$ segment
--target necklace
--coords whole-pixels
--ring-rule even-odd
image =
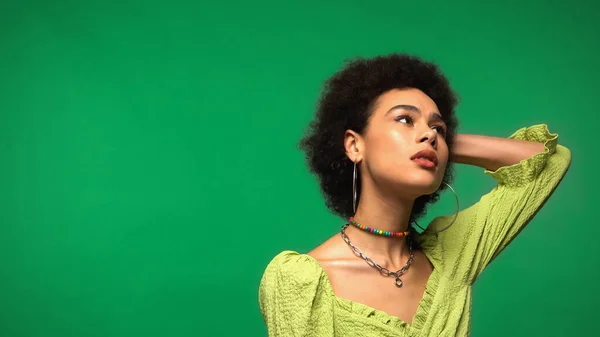
[[[400,232],[396,232],[384,231],[367,226],[364,225],[359,223],[352,217],[350,217],[349,220],[350,224],[351,224],[362,230],[367,231],[374,234],[391,237],[398,237],[407,236],[411,233],[408,231]]]
[[[348,237],[345,232],[345,230],[350,224],[346,224],[342,226],[341,235],[343,239],[350,247],[354,254],[365,260],[368,265],[376,269],[384,276],[395,276],[394,284],[399,288],[404,284],[401,278],[407,271],[411,265],[414,261],[414,254],[412,244],[412,242],[409,235],[407,237],[409,253],[409,258],[405,265],[399,270],[394,272],[391,271],[386,268],[382,267],[371,259],[363,254],[357,247],[353,245]]]

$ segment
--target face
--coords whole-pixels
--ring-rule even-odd
[[[445,138],[446,126],[434,101],[420,90],[412,89],[392,90],[381,95],[375,104],[375,108],[362,135],[357,134],[349,130],[346,134],[345,143],[348,156],[355,162],[359,162],[363,184],[370,183],[382,188],[390,188],[412,198],[434,193],[440,187],[445,171],[449,154]]]

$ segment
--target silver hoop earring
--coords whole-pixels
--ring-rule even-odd
[[[450,189],[453,193],[455,197],[456,203],[456,211],[453,219],[451,223],[445,227],[440,230],[432,233],[436,234],[444,231],[451,227],[455,222],[457,218],[459,211],[459,201],[458,196],[455,190],[448,184],[444,182],[442,183],[446,185],[446,186],[450,188]],[[415,221],[414,220],[415,225],[419,228],[424,231],[425,231],[430,228],[424,229]]]
[[[354,162],[353,179],[353,210],[354,214],[356,214],[357,198],[357,169],[356,162]]]

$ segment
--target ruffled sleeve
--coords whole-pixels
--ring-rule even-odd
[[[316,261],[309,256],[291,251],[283,251],[273,258],[266,268],[259,286],[259,305],[270,336],[333,336],[333,318],[332,297],[327,286],[326,275]]]
[[[555,190],[570,166],[571,154],[567,148],[558,144],[558,135],[550,133],[546,125],[542,124],[520,129],[508,138],[540,142],[545,144],[545,150],[514,165],[502,167],[494,171],[485,170],[485,173],[493,177],[499,183],[492,191],[485,195],[474,205],[460,212],[455,223],[449,229],[438,234],[427,234],[448,225],[454,216],[437,217],[422,236],[423,246],[434,251],[434,256],[438,256],[452,278],[470,283],[474,282],[484,269],[511,241],[533,217]]]

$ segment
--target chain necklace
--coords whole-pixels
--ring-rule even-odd
[[[409,258],[407,262],[400,270],[393,272],[386,268],[382,267],[371,259],[363,254],[357,247],[353,245],[348,237],[345,232],[345,230],[350,224],[346,224],[342,226],[341,233],[343,239],[350,247],[354,254],[365,260],[368,265],[376,269],[384,276],[395,276],[394,284],[399,288],[404,284],[401,278],[407,271],[411,265],[414,261],[414,254],[413,250],[412,243],[410,236],[407,237],[409,253]]]

